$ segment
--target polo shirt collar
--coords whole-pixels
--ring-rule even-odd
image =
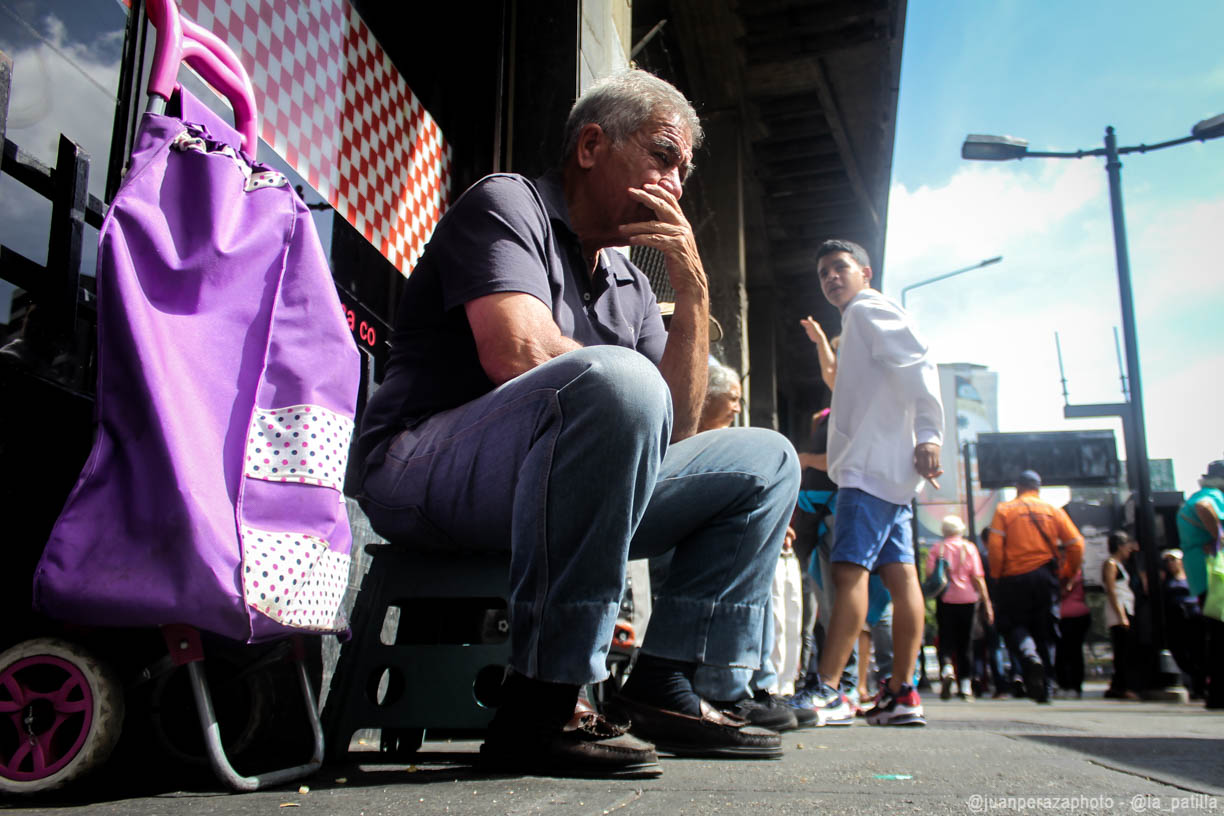
[[[552,169],[536,179],[536,185],[551,221],[563,227],[574,243],[578,245],[578,237],[572,226],[568,212],[568,206],[565,199],[562,172],[558,169]],[[597,264],[601,270],[609,274],[619,283],[631,282],[635,279],[628,268],[625,256],[614,250],[602,250]],[[620,254],[619,259],[612,257]]]
[[[563,179],[560,170],[554,169],[547,172],[535,180],[536,186],[546,207],[550,220],[558,222],[565,227],[568,232],[576,238],[568,213],[568,208],[564,195]]]

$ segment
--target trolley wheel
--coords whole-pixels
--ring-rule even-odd
[[[124,699],[121,686],[113,671],[80,646],[55,638],[39,638],[25,641],[0,654],[0,791],[27,794],[57,789],[86,775],[106,761],[118,741],[124,716]]]

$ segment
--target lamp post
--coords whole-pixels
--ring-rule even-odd
[[[902,308],[905,308],[906,302],[906,296],[909,291],[915,288],[949,278],[976,269],[997,263],[1002,260],[1002,256],[997,256],[980,261],[975,264],[933,277],[925,279],[909,285],[902,288],[900,295]]]
[[[1150,145],[1118,147],[1113,126],[1106,128],[1103,148],[1070,152],[1030,151],[1026,140],[1005,136],[975,134],[967,136],[962,146],[962,159],[998,161],[1027,158],[1064,158],[1105,157],[1108,177],[1123,332],[1129,384],[1129,407],[1131,431],[1127,440],[1128,468],[1136,498],[1135,509],[1138,538],[1146,556],[1150,586],[1159,587],[1158,555],[1156,551],[1155,520],[1152,499],[1131,276],[1127,246],[1120,180],[1120,155],[1148,152],[1194,141],[1204,141],[1224,136],[1224,113],[1194,124],[1189,136]],[[1162,618],[1160,607],[1157,603],[1156,612]]]

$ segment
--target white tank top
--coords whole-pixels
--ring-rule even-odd
[[[1106,569],[1112,564],[1117,571],[1117,575],[1114,585],[1114,592],[1121,606],[1127,614],[1128,618],[1134,614],[1134,595],[1129,582],[1129,575],[1120,562],[1112,560],[1106,562]],[[1110,627],[1121,624],[1113,605],[1108,599],[1105,606],[1106,616],[1106,626]]]

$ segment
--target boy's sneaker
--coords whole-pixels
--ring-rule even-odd
[[[857,688],[853,688],[847,691],[842,692],[853,716],[860,717],[864,715],[864,710],[861,705],[861,698]]]
[[[808,709],[816,713],[816,717],[812,725],[817,727],[830,726],[847,726],[853,724],[854,716],[853,710],[846,696],[837,690],[822,683],[804,689],[796,693],[791,699],[791,705],[796,708]]]
[[[733,702],[712,702],[714,706],[723,712],[746,720],[753,725],[779,732],[789,731],[799,727],[800,723],[795,709],[780,697],[763,690],[756,690],[752,696]]]
[[[892,692],[886,684],[882,687],[874,706],[867,711],[866,718],[870,725],[914,726],[924,726],[926,723],[920,698],[913,686],[906,684],[896,693]]]

